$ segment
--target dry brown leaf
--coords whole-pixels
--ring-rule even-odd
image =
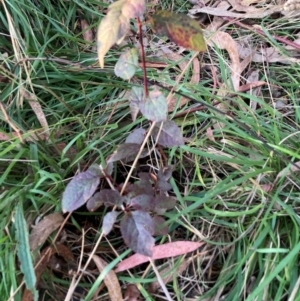
[[[214,16],[213,21],[207,26],[206,30],[209,31],[213,32],[217,31],[218,27],[219,29],[225,21],[224,18],[222,18],[218,16]],[[227,1],[223,1],[219,3],[217,7],[218,8],[222,10],[227,10],[230,6],[230,5]]]
[[[257,69],[250,72],[247,78],[247,84],[256,83],[258,82],[259,78],[259,70]],[[250,90],[245,93],[250,94],[255,96],[259,96],[257,95],[259,94],[261,89],[259,88],[251,88]],[[256,110],[257,104],[257,102],[251,100],[250,105],[251,109]]]
[[[300,59],[299,59],[292,57],[285,56],[279,53],[275,48],[271,47],[254,50],[247,46],[248,45],[243,45],[238,43],[237,46],[238,51],[240,58],[244,59],[246,57],[250,55],[252,56],[252,61],[258,63],[267,62],[271,63],[278,62],[285,64],[295,63],[299,63]],[[298,55],[299,57],[299,53],[298,51]]]
[[[54,231],[63,223],[64,219],[62,215],[58,213],[54,213],[44,217],[42,221],[40,221],[37,225],[33,227],[33,229],[30,234],[29,239],[30,249],[33,251],[37,249],[38,247],[44,243],[53,231]]]
[[[240,0],[228,0],[228,1],[232,7],[232,10],[241,12],[245,12],[249,13],[253,12],[257,12],[259,9],[258,10],[255,6],[251,6],[242,4]]]
[[[20,94],[23,98],[28,100],[28,102],[35,114],[41,125],[44,129],[45,133],[43,134],[47,135],[47,139],[49,135],[49,126],[47,120],[40,104],[37,99],[36,95],[23,88],[20,88]]]
[[[225,49],[228,53],[231,60],[231,66],[230,64],[231,73],[231,77],[233,85],[235,91],[239,90],[240,81],[241,67],[237,45],[235,41],[233,39],[229,34],[225,32],[219,31],[220,32],[216,32],[208,41],[208,43],[211,47],[216,46],[221,49]]]
[[[80,21],[81,27],[83,38],[85,41],[90,42],[90,43],[94,41],[94,36],[91,28],[88,27],[90,26],[87,21],[88,20],[82,19]]]
[[[135,284],[128,284],[125,291],[124,296],[124,300],[127,301],[139,301],[141,296],[140,292]]]
[[[206,131],[206,135],[209,140],[215,142],[215,140],[213,132],[214,131],[210,128],[212,127],[208,127]]]
[[[268,16],[277,12],[281,12],[283,10],[283,6],[281,5],[277,5],[268,9],[262,8],[260,9],[256,9],[256,11],[252,11],[247,13],[238,13],[230,11],[224,10],[222,10],[217,7],[214,8],[210,7],[203,7],[190,9],[189,12],[190,14],[194,15],[198,13],[203,13],[216,16],[224,17],[241,18],[245,19],[250,18],[255,19],[264,18]]]
[[[121,289],[116,273],[112,270],[110,270],[106,275],[104,278],[104,282],[108,290],[108,293],[110,297],[110,300],[117,301],[123,301]],[[102,272],[107,265],[107,264],[103,259],[96,255],[93,255],[92,257],[100,273]]]
[[[284,10],[289,12],[291,11],[295,11],[300,10],[300,0],[288,0],[284,5]]]

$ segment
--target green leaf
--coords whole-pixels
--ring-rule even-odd
[[[30,251],[29,238],[26,221],[25,220],[22,205],[21,203],[16,206],[15,219],[16,234],[17,246],[18,256],[20,263],[20,267],[21,271],[24,275],[24,279],[27,289],[33,292],[35,291],[36,277]]]
[[[122,79],[127,80],[131,79],[134,75],[138,67],[139,67],[138,62],[138,51],[136,48],[132,48],[130,49],[124,53],[122,53],[117,62],[114,69],[115,75],[122,78]]]
[[[180,13],[175,13],[163,10],[158,12],[150,18],[150,23],[158,35],[166,35],[172,41],[176,43],[176,44],[185,48],[197,51],[206,51],[206,45],[203,37],[202,30],[200,26],[197,21],[184,14]]]

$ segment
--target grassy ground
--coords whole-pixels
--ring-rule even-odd
[[[179,148],[166,150],[168,162],[175,165],[172,183],[173,193],[179,200],[175,209],[165,214],[171,230],[168,237],[158,237],[156,244],[178,240],[205,241],[205,247],[189,256],[155,262],[159,271],[168,268],[174,277],[165,285],[174,300],[265,300],[300,300],[300,271],[299,262],[300,240],[300,181],[290,162],[300,160],[299,103],[299,63],[285,64],[278,62],[251,62],[242,75],[242,83],[250,70],[259,70],[259,80],[266,82],[257,95],[240,92],[230,96],[229,110],[231,115],[248,126],[278,151],[271,151],[250,133],[233,121],[210,110],[204,109],[189,113],[199,100],[212,104],[227,99],[217,96],[210,66],[215,68],[218,86],[227,81],[227,96],[233,92],[227,79],[230,72],[230,61],[226,52],[210,47],[201,60],[200,84],[190,84],[192,70],[187,70],[178,87],[183,94],[191,92],[196,101],[187,103],[170,114],[183,131],[187,144]],[[141,117],[132,123],[128,105],[121,94],[132,85],[117,78],[113,75],[113,67],[121,50],[116,47],[111,50],[105,61],[106,67],[103,71],[98,68],[94,45],[83,39],[80,21],[84,18],[93,30],[97,27],[107,5],[98,1],[46,1],[13,0],[0,3],[0,84],[2,108],[0,126],[3,135],[0,144],[0,240],[1,300],[22,300],[22,291],[17,289],[22,281],[17,255],[14,215],[16,206],[21,203],[30,232],[37,218],[61,210],[60,200],[66,184],[78,170],[83,170],[94,162],[99,163],[114,151],[137,125],[148,129],[149,123]],[[299,18],[276,15],[252,21],[262,26],[265,35],[231,24],[223,25],[222,30],[229,33],[236,40],[249,35],[251,44],[264,47],[272,46],[286,56],[294,55],[285,51],[274,35],[294,40],[300,28]],[[97,240],[105,210],[100,209],[92,214],[83,210],[73,213],[65,227],[61,241],[67,245],[78,263],[82,254],[84,260]],[[40,284],[40,300],[63,300],[71,284],[72,274],[48,266]],[[150,294],[147,286],[157,280],[153,270],[144,264],[128,272],[118,273],[120,284],[136,283],[145,300],[166,300],[161,288]],[[118,230],[101,243],[97,254],[110,263],[127,250]],[[149,78],[174,86],[174,80],[181,72],[174,61],[159,57],[167,64],[165,68],[151,68]],[[90,292],[97,275],[92,267],[90,273],[83,277],[76,291],[77,296],[85,296]],[[166,1],[150,8],[154,10],[161,8],[185,12],[193,6],[185,1],[175,1],[172,5]],[[121,183],[126,176],[128,165],[119,165],[114,177]],[[154,157],[140,163],[144,169],[154,170],[159,164]],[[97,300],[110,300],[104,288],[99,294]],[[46,127],[43,114],[47,120],[49,132],[43,131],[41,124]],[[149,47],[146,55],[155,57],[155,51]],[[148,40],[155,40],[154,34],[148,31]],[[193,53],[186,51],[183,57],[190,59]],[[38,101],[40,107],[34,107],[34,100]],[[284,102],[283,108],[275,106]],[[50,237],[45,245],[51,244]],[[224,125],[216,128],[216,123]]]

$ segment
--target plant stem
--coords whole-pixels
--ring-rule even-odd
[[[147,75],[146,70],[145,58],[145,54],[143,42],[142,28],[142,24],[139,17],[138,16],[137,20],[139,36],[140,43],[141,47],[142,63],[143,74],[144,90],[145,97],[149,96],[148,95]]]

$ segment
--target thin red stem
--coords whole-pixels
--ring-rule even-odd
[[[138,26],[139,38],[141,47],[142,63],[143,74],[144,90],[145,97],[149,96],[148,95],[147,75],[146,70],[145,58],[145,54],[143,42],[142,28],[142,24],[139,17],[137,19]]]

